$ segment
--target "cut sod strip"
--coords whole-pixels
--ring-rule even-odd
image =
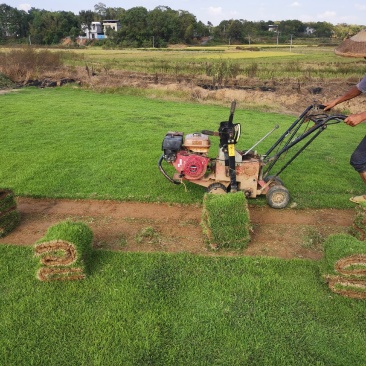
[[[66,221],[53,226],[49,228],[45,236],[35,244],[35,255],[40,257],[40,267],[37,272],[37,278],[42,281],[69,280],[80,280],[86,277],[87,262],[91,251],[92,245],[93,234],[90,228],[83,223]]]
[[[9,189],[0,189],[0,237],[4,237],[19,225],[20,221],[20,216],[17,210],[17,206],[14,193]]]
[[[205,194],[204,199],[202,219],[202,224],[204,232],[207,236],[210,246],[215,249],[227,248],[228,249],[241,249],[245,248],[250,240],[250,223],[249,212],[246,199],[242,192],[237,193],[221,194]]]

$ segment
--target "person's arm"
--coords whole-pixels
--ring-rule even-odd
[[[352,127],[356,126],[357,125],[362,122],[366,121],[366,111],[358,114],[354,114],[347,117],[344,121],[346,124]]]
[[[359,90],[357,86],[354,86],[346,93],[340,97],[337,98],[330,102],[326,103],[324,103],[325,107],[324,110],[326,111],[331,109],[338,104],[351,99],[361,94],[363,92]]]

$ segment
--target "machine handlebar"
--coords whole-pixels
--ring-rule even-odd
[[[207,130],[202,130],[201,133],[206,135],[215,136],[219,136],[219,132]]]
[[[236,107],[236,102],[234,99],[231,104],[230,114],[234,114]]]
[[[334,121],[329,124],[335,124],[345,120],[348,116],[341,114],[337,114],[331,115],[324,113],[320,114],[314,114],[309,116],[310,119],[314,122],[318,124],[328,124],[328,122],[332,121]],[[323,110],[327,107],[326,106],[322,104],[317,104],[312,106],[315,110],[318,109]]]

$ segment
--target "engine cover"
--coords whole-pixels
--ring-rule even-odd
[[[207,170],[207,165],[210,160],[210,158],[196,154],[191,154],[184,151],[180,151],[177,155],[177,157],[173,164],[175,168],[179,173],[183,175],[185,179],[190,180],[195,180],[199,179],[203,177]]]

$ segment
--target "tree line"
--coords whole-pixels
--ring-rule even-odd
[[[0,43],[27,43],[43,45],[50,45],[59,44],[63,38],[69,37],[74,40],[82,34],[82,24],[90,28],[92,21],[119,20],[121,24],[121,29],[117,31],[109,29],[107,33],[107,37],[103,42],[110,46],[123,47],[165,47],[169,44],[183,43],[188,44],[199,42],[205,37],[216,43],[245,44],[256,43],[268,43],[276,37],[277,41],[285,42],[296,37],[321,38],[334,38],[343,39],[356,33],[365,27],[358,25],[339,24],[335,25],[327,22],[302,22],[298,20],[269,21],[250,21],[243,19],[222,20],[219,25],[215,26],[210,22],[206,24],[197,20],[195,15],[185,10],[174,10],[167,6],[159,6],[150,11],[143,7],[139,6],[128,9],[117,7],[107,7],[104,3],[99,3],[94,6],[94,11],[88,10],[81,10],[78,15],[68,11],[49,11],[32,7],[28,12],[14,8],[4,3],[0,5]]]

